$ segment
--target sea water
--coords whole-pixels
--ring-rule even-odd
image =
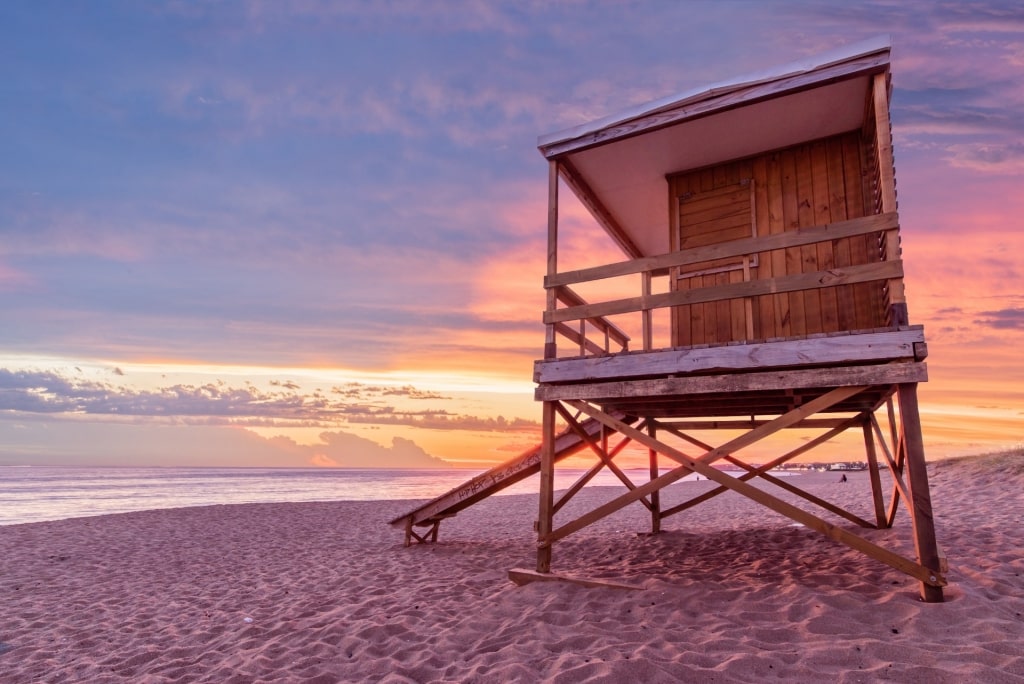
[[[144,510],[220,504],[320,501],[404,499],[431,499],[444,493],[484,471],[467,469],[340,469],[286,468],[196,468],[0,466],[0,525],[5,525]],[[537,494],[538,476],[532,476],[504,490],[500,494]],[[556,489],[569,488],[581,474],[582,470],[558,469],[555,480]],[[589,485],[622,485],[612,472],[602,471]],[[634,482],[644,482],[648,472],[644,469],[627,473]]]

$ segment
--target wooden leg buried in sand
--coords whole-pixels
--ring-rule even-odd
[[[413,523],[411,518],[406,522],[405,533],[405,546],[410,547],[414,540],[418,543],[433,543],[437,541],[439,527],[441,519],[434,520],[430,525],[430,528],[421,535],[416,532],[413,528]]]
[[[886,527],[887,519],[884,504],[884,497],[879,472],[879,467],[870,414],[865,414],[862,426],[869,472],[876,523],[879,529]]]
[[[651,508],[651,534],[659,534],[661,531],[661,517],[660,490],[656,490],[650,494]],[[649,456],[649,470],[650,480],[656,480],[659,476],[658,454],[656,450],[649,448],[648,452]],[[648,422],[648,432],[654,440],[657,436],[657,430],[655,421]]]
[[[544,402],[542,421],[543,442],[541,451],[540,468],[539,507],[537,525],[538,540],[544,540],[549,536],[553,526],[554,488],[554,453],[556,402]],[[552,551],[550,542],[538,545],[536,571],[542,573],[550,572]]]
[[[898,482],[901,497],[907,501],[914,523],[914,537],[919,561],[914,561],[814,515],[746,482],[743,477],[735,478],[711,465],[718,459],[731,460],[732,452],[757,442],[863,391],[867,387],[842,387],[834,389],[732,440],[697,457],[692,457],[607,414],[599,408],[581,400],[566,400],[566,404],[641,444],[677,462],[679,466],[555,529],[549,506],[545,507],[544,484],[542,479],[541,515],[538,525],[538,572],[550,572],[550,546],[559,540],[681,478],[690,472],[694,472],[828,537],[890,566],[920,581],[922,599],[931,602],[942,601],[942,586],[947,582],[942,575],[931,516],[914,389],[900,386],[901,415],[907,461],[915,461],[918,467],[908,466],[908,471],[916,471],[914,496],[903,482]],[[864,527],[876,526],[855,516],[843,516]],[[864,420],[861,414],[840,427],[851,427]],[[898,468],[889,454],[890,467],[897,473],[893,478],[898,480]],[[766,476],[754,467],[745,476]],[[804,493],[802,497],[814,503],[820,502]],[[840,513],[834,506],[827,506],[828,511]],[[772,478],[773,485],[780,482],[779,478]],[[668,432],[676,432],[666,425]]]
[[[903,432],[910,499],[907,503],[911,515],[915,548],[919,564],[935,571],[937,577],[942,565],[936,539],[930,494],[925,462],[923,443],[915,383],[901,384],[898,390],[900,414]],[[920,589],[922,599],[927,602],[943,602],[943,592],[941,587],[922,582]]]

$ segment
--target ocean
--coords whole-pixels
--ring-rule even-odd
[[[0,466],[0,525],[6,525],[144,510],[221,504],[320,501],[403,499],[431,499],[482,473],[484,469],[374,469],[192,468]],[[500,494],[536,494],[539,478],[533,476],[504,490]],[[556,473],[555,489],[566,489],[582,474],[583,470],[559,469]],[[613,474],[603,470],[588,486],[622,485]],[[643,482],[647,476],[646,469],[626,472],[634,482]]]

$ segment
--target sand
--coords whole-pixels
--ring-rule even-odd
[[[517,587],[506,578],[509,568],[533,565],[535,496],[494,497],[443,523],[439,543],[403,548],[401,534],[384,523],[412,507],[408,501],[235,505],[155,511],[0,527],[0,682],[22,682],[499,681],[748,682],[1024,682],[1024,455],[940,462],[930,466],[939,538],[951,564],[945,604],[920,603],[914,580],[729,494],[665,522],[666,534],[638,537],[648,520],[643,508],[622,512],[555,545],[554,568],[558,572],[641,584],[640,591],[541,583]],[[841,485],[832,473],[799,480],[809,491],[869,515],[867,477],[860,473]],[[904,516],[894,530],[872,532],[874,540],[906,549],[910,530]],[[581,494],[585,506],[619,492],[612,488],[593,488]],[[680,484],[679,496],[711,486],[702,482]]]

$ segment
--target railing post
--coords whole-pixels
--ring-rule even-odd
[[[652,312],[647,301],[652,292],[652,274],[649,270],[642,273],[642,293],[643,297],[642,324],[642,341],[644,351],[651,351],[653,347],[652,318]]]
[[[547,261],[547,274],[551,276],[557,274],[558,228],[558,196],[559,166],[557,160],[552,160],[549,164],[548,195],[548,230]],[[557,348],[555,324],[546,324],[544,359],[550,359],[557,358]],[[553,287],[548,287],[546,294],[547,311],[555,311],[557,307],[557,290]]]

